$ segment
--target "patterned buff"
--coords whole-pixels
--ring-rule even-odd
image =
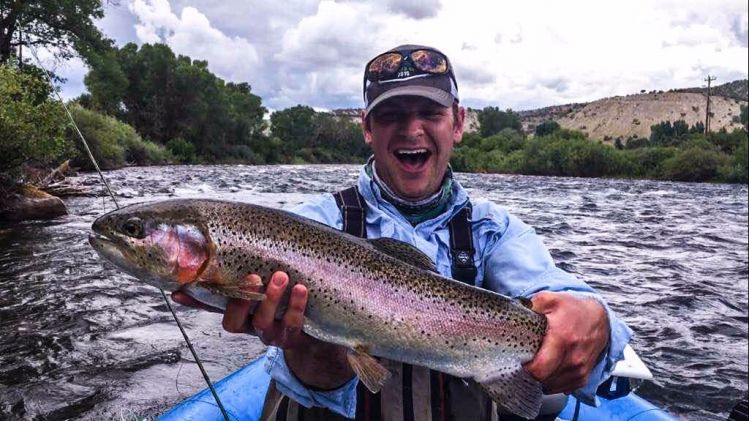
[[[442,213],[447,207],[452,197],[453,193],[452,185],[453,181],[452,171],[449,165],[440,190],[431,196],[416,202],[401,198],[390,189],[379,177],[375,169],[375,162],[373,157],[370,157],[365,167],[365,171],[375,182],[379,188],[383,198],[395,206],[413,226],[430,219]]]

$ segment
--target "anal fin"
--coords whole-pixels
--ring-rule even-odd
[[[523,369],[518,360],[514,364],[490,372],[474,378],[494,402],[506,410],[524,418],[533,419],[537,417],[540,411],[543,393],[541,384]]]
[[[352,369],[368,389],[373,393],[378,393],[387,380],[391,377],[391,373],[375,359],[360,348],[349,350],[347,354],[347,359]]]

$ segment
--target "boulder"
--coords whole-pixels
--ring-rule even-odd
[[[0,220],[11,221],[34,220],[43,220],[52,219],[67,214],[67,210],[63,201],[58,198],[29,185],[21,187],[20,192],[12,193],[0,202]]]

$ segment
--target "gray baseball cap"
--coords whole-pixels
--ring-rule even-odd
[[[446,55],[435,48],[418,45],[401,45],[378,55],[369,62],[365,68],[364,79],[364,86],[365,116],[379,104],[388,99],[397,96],[419,96],[427,98],[447,107],[451,106],[455,102],[459,101],[457,85],[451,64]],[[378,60],[383,57],[396,59],[396,67],[390,67],[389,71],[377,72],[380,68]],[[440,69],[438,73],[423,70],[422,68],[432,66],[436,69]]]

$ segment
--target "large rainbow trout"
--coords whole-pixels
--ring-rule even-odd
[[[546,328],[546,317],[531,311],[526,303],[440,276],[427,256],[408,244],[387,238],[364,240],[285,211],[249,204],[221,201],[185,199],[129,206],[104,215],[94,222],[90,242],[97,252],[127,273],[145,282],[169,291],[186,288],[196,296],[216,294],[253,300],[263,300],[264,284],[254,284],[249,274],[259,274],[266,283],[274,271],[287,271],[291,284],[305,284],[309,293],[303,330],[314,338],[348,347],[351,367],[370,390],[378,392],[390,374],[372,355],[430,368],[458,377],[474,379],[500,406],[523,417],[534,418],[539,413],[542,386],[521,367],[522,363],[531,360],[541,344]]]

